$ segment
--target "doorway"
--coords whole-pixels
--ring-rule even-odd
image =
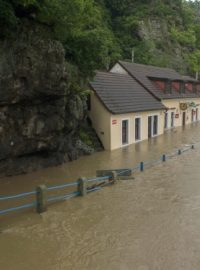
[[[158,116],[156,115],[152,116],[148,116],[148,138],[150,138],[158,134]]]
[[[128,144],[128,139],[129,141],[128,134],[128,120],[122,120],[122,145],[124,145]]]
[[[174,126],[174,112],[171,112],[171,128],[175,127]]]
[[[148,116],[148,138],[151,138],[152,136],[152,116]]]
[[[137,117],[139,118],[135,118],[135,141],[137,141],[141,139],[141,118]]]
[[[164,128],[167,129],[168,127],[168,114],[169,113],[165,112],[164,124]]]
[[[196,112],[193,108],[191,111],[191,122],[194,122],[195,116],[195,112]]]
[[[186,112],[182,112],[182,126],[185,126],[186,120]]]

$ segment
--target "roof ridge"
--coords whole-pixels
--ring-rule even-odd
[[[124,77],[128,77],[132,80],[136,80],[131,76],[129,75],[131,74],[124,74],[118,73],[107,71],[97,71],[95,75],[96,76],[98,74],[104,74],[109,75],[115,77],[119,76]]]
[[[182,75],[177,72],[177,71],[172,68],[166,67],[161,67],[147,64],[137,63],[134,62],[134,63],[121,60],[118,61],[118,62],[123,64],[123,63],[127,64],[140,66],[142,67],[146,67],[147,69],[150,68],[155,68],[165,70],[169,70],[174,72],[180,75]]]

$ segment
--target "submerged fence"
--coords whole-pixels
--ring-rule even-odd
[[[113,184],[119,179],[130,179],[133,172],[141,171],[142,172],[147,168],[160,163],[165,162],[169,159],[179,155],[194,148],[194,143],[182,149],[179,149],[174,152],[170,154],[163,154],[160,159],[156,160],[141,162],[135,167],[126,169],[106,170],[97,170],[97,177],[90,179],[85,178],[81,178],[76,181],[67,183],[60,185],[50,186],[42,185],[38,186],[35,190],[18,194],[7,196],[0,196],[0,203],[3,202],[17,200],[31,196],[35,196],[35,200],[29,203],[13,207],[2,209],[0,209],[0,215],[2,215],[24,209],[32,208],[35,207],[37,212],[41,213],[47,210],[47,206],[51,203],[70,199],[77,196],[84,196],[88,193],[96,191],[101,189],[106,186]],[[76,190],[65,194],[59,195],[49,195],[50,192],[64,190],[75,186]]]
[[[25,204],[13,207],[0,210],[0,215],[24,209],[35,207],[37,212],[41,213],[47,210],[47,205],[50,203],[66,200],[78,196],[84,196],[88,193],[98,190],[106,186],[114,183],[117,178],[117,173],[113,172],[108,176],[98,177],[91,179],[81,178],[76,181],[60,185],[52,186],[41,185],[36,187],[36,189],[32,191],[9,196],[0,196],[0,202],[2,202],[25,198],[29,196],[35,196],[35,200],[30,203]],[[49,196],[49,192],[57,190],[64,190],[71,187],[76,187],[76,191],[71,192],[61,195]]]

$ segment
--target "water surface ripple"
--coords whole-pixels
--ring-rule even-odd
[[[120,181],[115,185],[89,195],[84,198],[78,197],[72,200],[52,205],[45,214],[38,215],[31,211],[27,211],[2,217],[0,227],[0,269],[13,270],[33,270],[37,269],[48,270],[150,270],[196,270],[200,269],[200,173],[200,144],[195,149],[167,161],[135,175],[135,180]],[[57,182],[62,183],[65,179],[72,180],[81,175],[88,176],[94,175],[97,168],[108,168],[131,167],[141,160],[156,159],[162,154],[184,146],[184,145],[200,141],[200,124],[188,126],[185,130],[178,129],[149,141],[116,151],[112,153],[106,152],[98,153],[90,157],[85,157],[77,161],[57,167],[23,176],[1,179],[0,185],[2,193],[12,193],[17,185],[17,191],[29,190],[36,184],[42,181],[50,184]]]

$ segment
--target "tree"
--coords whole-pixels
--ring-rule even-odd
[[[103,9],[92,0],[40,0],[0,0],[0,31],[4,36],[13,31],[23,20],[25,18],[46,26],[52,31],[52,38],[56,38],[62,42],[66,50],[66,56],[67,60],[78,66],[83,76],[91,75],[95,69],[104,67],[104,68],[119,57],[119,47],[112,32],[109,28],[104,19]]]

